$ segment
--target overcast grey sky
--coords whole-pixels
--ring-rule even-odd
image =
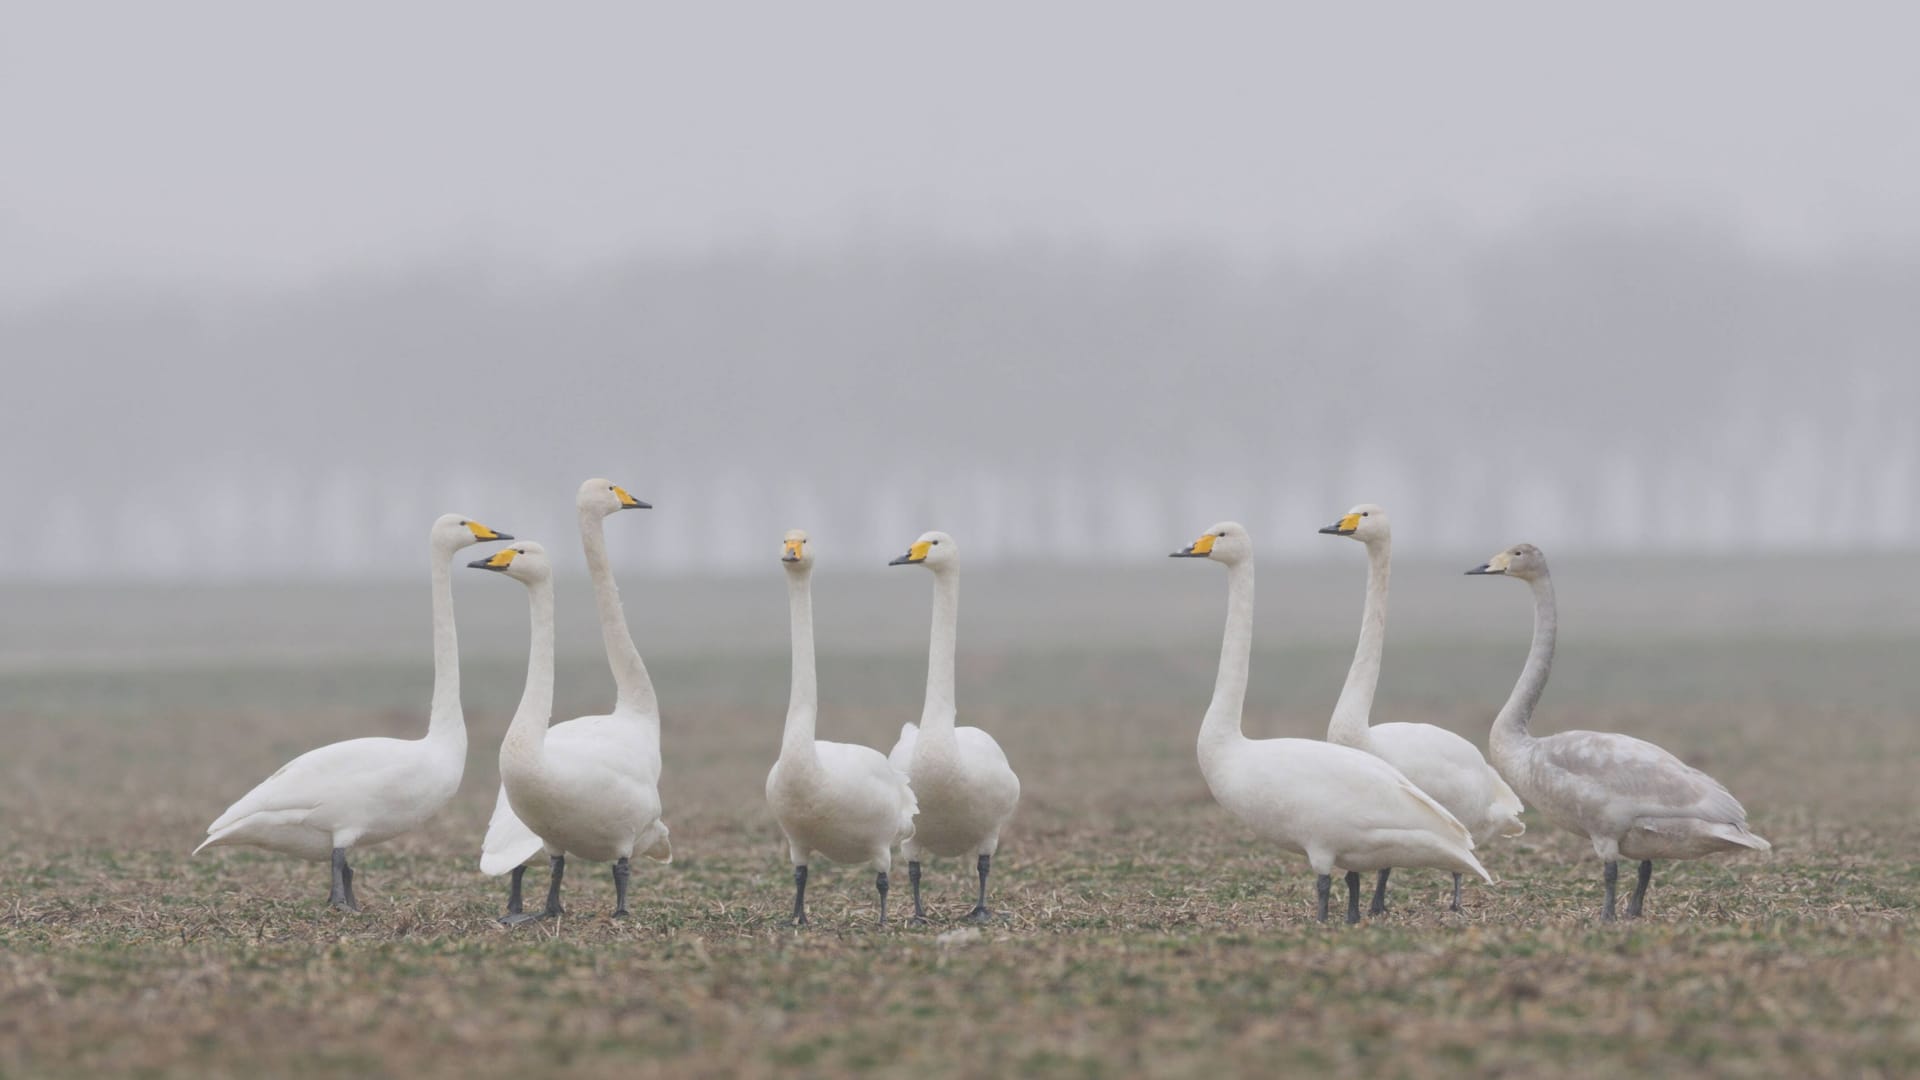
[[[879,229],[981,238],[1036,234],[1114,243],[1338,250],[1411,230],[1500,230],[1568,201],[1643,202],[1718,214],[1761,243],[1802,250],[1914,236],[1920,216],[1920,141],[1915,138],[1920,17],[1910,5],[1753,3],[1475,4],[668,4],[344,3],[305,7],[236,3],[7,4],[0,62],[0,288],[18,298],[97,280],[301,281],[341,271],[463,254],[564,270],[646,246],[819,241]]]

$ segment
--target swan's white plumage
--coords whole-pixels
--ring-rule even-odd
[[[418,828],[434,816],[457,791],[464,769],[467,740],[459,696],[458,647],[453,618],[450,563],[455,551],[483,540],[509,538],[458,514],[439,517],[430,531],[435,678],[428,733],[421,739],[359,738],[317,748],[292,760],[241,797],[213,822],[195,853],[210,846],[249,845],[315,861],[326,861],[334,848],[350,849],[379,843]]]
[[[1229,575],[1229,602],[1216,687],[1197,740],[1200,769],[1216,801],[1272,845],[1303,856],[1318,875],[1403,867],[1430,867],[1492,879],[1473,854],[1474,837],[1448,810],[1384,759],[1352,748],[1305,739],[1248,739],[1241,726],[1250,661],[1254,596],[1254,567],[1251,541],[1242,525],[1220,522],[1179,555],[1207,558],[1225,565]]]
[[[1328,727],[1328,741],[1370,753],[1387,761],[1457,818],[1479,843],[1524,833],[1521,801],[1473,743],[1455,733],[1428,723],[1371,723],[1371,712],[1382,664],[1391,562],[1391,525],[1384,509],[1372,504],[1360,504],[1321,532],[1351,537],[1365,545],[1369,563],[1362,625],[1354,658]]]
[[[918,805],[906,773],[872,747],[815,739],[818,701],[811,590],[812,553],[805,533],[794,529],[786,534],[783,558],[789,585],[792,655],[790,700],[779,757],[767,776],[765,795],[788,842],[793,865],[805,865],[814,851],[842,864],[870,864],[883,873],[891,869],[892,848],[913,836]]]
[[[617,486],[598,478],[583,482],[575,497],[579,528],[595,590],[604,643],[618,689],[614,712],[548,725],[543,715],[542,779],[529,774],[517,798],[508,791],[505,745],[502,749],[502,782],[482,848],[481,870],[492,876],[506,873],[542,852],[573,854],[600,862],[636,854],[663,863],[671,862],[671,843],[657,788],[662,768],[657,700],[649,676],[627,628],[604,539],[604,517],[621,510],[645,507]],[[537,828],[526,820],[519,803],[536,807],[542,823]]]
[[[957,642],[958,575],[957,552],[953,538],[942,532],[924,533],[895,564],[922,564],[934,573],[934,597],[929,646],[929,670],[926,697],[920,724],[906,723],[887,760],[909,775],[919,807],[914,836],[903,846],[908,859],[918,862],[924,854],[947,856],[994,855],[1002,832],[1016,810],[1022,787],[1004,751],[989,733],[977,727],[956,727],[954,664]]]

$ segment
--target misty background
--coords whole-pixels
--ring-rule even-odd
[[[1532,6],[973,5],[961,12],[858,3],[716,10],[644,5],[350,4],[302,14],[238,4],[9,7],[0,48],[0,516],[10,541],[0,578],[51,582],[421,578],[427,524],[448,509],[551,544],[578,573],[570,497],[581,478],[608,475],[659,509],[609,525],[615,562],[637,572],[764,575],[786,527],[807,527],[828,563],[877,568],[926,528],[955,533],[970,564],[1120,564],[1160,558],[1216,519],[1237,518],[1276,557],[1352,555],[1313,530],[1359,500],[1389,506],[1404,556],[1481,556],[1520,539],[1597,557],[1903,549],[1920,543],[1920,166],[1911,8],[1718,3],[1551,11]]]

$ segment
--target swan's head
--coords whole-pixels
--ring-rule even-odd
[[[508,541],[514,539],[511,535],[493,529],[467,516],[449,513],[441,515],[435,522],[430,533],[432,545],[444,551],[449,552],[477,543],[492,541]]]
[[[1521,543],[1498,553],[1486,562],[1465,572],[1470,575],[1497,575],[1514,577],[1529,581],[1546,576],[1548,571],[1543,553],[1533,544]]]
[[[469,567],[501,573],[527,584],[532,584],[550,580],[552,571],[550,560],[541,544],[530,541],[519,541],[488,556],[469,563]]]
[[[794,529],[786,532],[783,539],[782,562],[790,570],[809,570],[813,564],[813,556],[805,530]]]
[[[936,570],[955,564],[957,551],[952,537],[942,532],[931,531],[922,534],[909,548],[906,553],[891,560],[889,565],[903,565],[920,564]]]
[[[1318,530],[1323,534],[1346,536],[1365,543],[1369,543],[1390,538],[1390,523],[1386,513],[1379,505],[1364,503],[1355,506],[1335,522]]]
[[[1229,521],[1215,524],[1184,549],[1171,553],[1171,557],[1194,558],[1205,558],[1229,564],[1235,564],[1250,558],[1252,554],[1251,539],[1246,529],[1238,523]]]
[[[583,482],[576,496],[577,509],[603,518],[620,510],[637,509],[651,509],[651,505],[633,497],[623,488],[603,478],[594,478]]]

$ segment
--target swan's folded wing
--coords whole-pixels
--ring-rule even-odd
[[[483,873],[494,877],[506,873],[530,860],[544,848],[544,842],[515,815],[509,803],[505,788],[501,786],[484,840],[480,866]]]
[[[1570,731],[1543,738],[1536,745],[1539,759],[1576,783],[1593,785],[1612,801],[1625,801],[1639,808],[1636,812],[1651,816],[1682,816],[1745,825],[1746,812],[1736,798],[1716,780],[1653,743],[1617,733]]]
[[[208,827],[209,837],[262,812],[309,811],[347,791],[375,787],[384,781],[385,774],[396,771],[395,745],[404,741],[384,738],[362,738],[320,747],[294,758],[235,802]],[[411,767],[411,762],[399,762],[401,772]]]

